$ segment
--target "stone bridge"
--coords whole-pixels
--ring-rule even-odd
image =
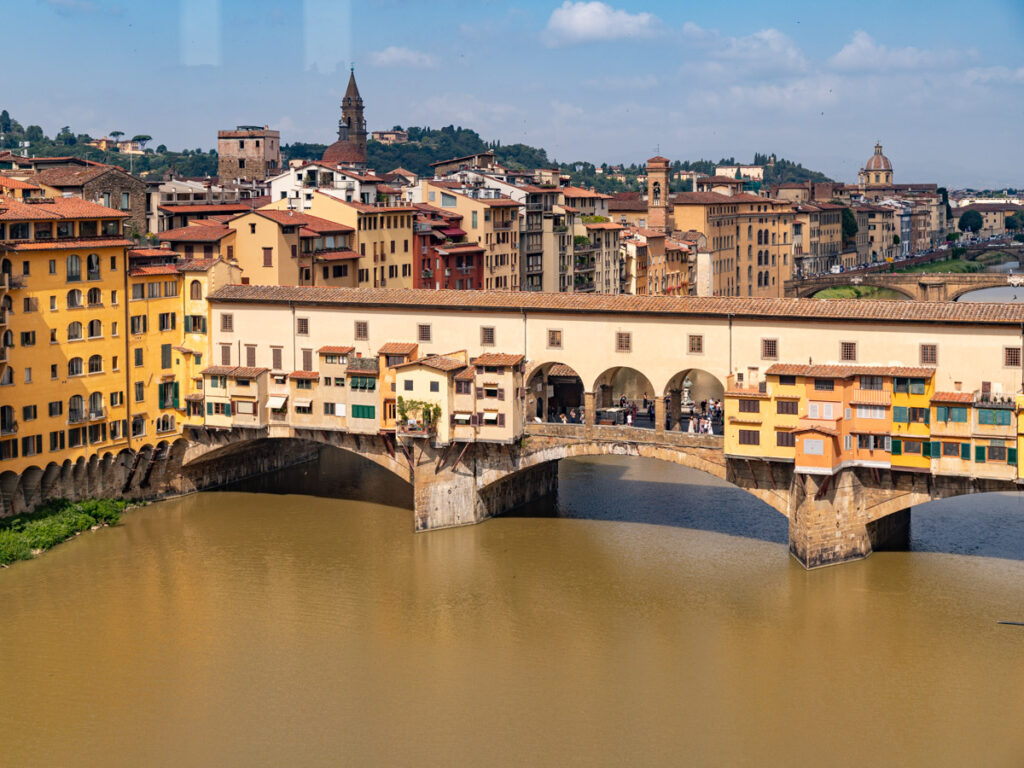
[[[825,289],[846,286],[871,286],[890,289],[902,294],[910,299],[924,301],[953,301],[968,292],[984,288],[1008,286],[1024,288],[1024,275],[1000,273],[920,273],[859,272],[856,271],[785,282],[785,293],[787,297],[810,297]]]
[[[378,464],[414,487],[414,530],[423,531],[478,523],[557,491],[558,461],[570,457],[623,455],[662,460],[696,469],[729,482],[765,503],[765,514],[780,513],[789,519],[789,550],[805,567],[812,568],[862,558],[877,549],[906,546],[909,534],[910,508],[933,500],[972,493],[1015,490],[1015,483],[864,468],[847,468],[832,476],[800,475],[787,463],[726,458],[721,437],[623,426],[543,424],[529,424],[522,439],[512,444],[475,442],[434,445],[423,439],[398,441],[390,434],[358,435],[340,431],[279,427],[219,429],[188,427],[186,437],[133,452],[99,455],[75,463],[55,464],[0,476],[0,487],[8,512],[21,512],[50,497],[82,498],[117,495],[132,499],[157,499],[203,490],[314,459],[325,446],[353,453]]]

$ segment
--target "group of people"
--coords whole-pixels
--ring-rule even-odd
[[[680,418],[680,428],[682,428],[682,420],[687,419],[686,431],[692,434],[716,434],[715,425],[721,423],[723,416],[723,401],[710,398],[692,406],[688,419],[685,415]],[[655,401],[644,392],[640,401],[632,400],[624,393],[619,398],[618,405],[624,412],[624,422],[626,426],[637,426],[638,415],[644,414],[652,427],[655,423]],[[554,423],[569,424],[586,424],[585,409],[581,406],[564,409],[559,413],[553,407],[548,414],[548,420]],[[668,399],[666,395],[666,411],[668,411]],[[673,428],[674,424],[667,424],[669,429]]]

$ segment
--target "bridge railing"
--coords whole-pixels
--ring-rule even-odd
[[[633,427],[622,425],[592,425],[537,423],[526,424],[525,431],[526,436],[548,437],[565,439],[610,441],[668,445],[679,447],[722,449],[724,444],[723,436],[699,434],[677,431],[657,431],[649,428]]]

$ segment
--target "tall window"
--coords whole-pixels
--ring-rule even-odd
[[[192,280],[190,284],[190,300],[202,300],[202,286],[199,280]]]
[[[100,279],[100,257],[94,253],[87,256],[87,280],[96,280]]]
[[[76,308],[80,308],[83,306],[82,301],[82,291],[75,289],[67,292],[67,308],[71,309]]]
[[[69,359],[68,364],[68,376],[79,376],[83,374],[83,360],[79,357]]]
[[[88,365],[88,371],[90,374],[103,372],[103,361],[101,355],[94,355],[89,358]]]
[[[67,331],[67,337],[68,341],[78,340],[82,339],[82,324],[78,322],[74,322],[69,324]]]
[[[73,281],[81,281],[81,261],[79,256],[71,253],[66,260],[66,280],[70,282]]]

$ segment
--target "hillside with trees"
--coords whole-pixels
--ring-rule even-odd
[[[119,166],[143,178],[158,178],[171,171],[178,175],[190,177],[214,176],[217,172],[217,154],[215,150],[205,151],[201,149],[173,151],[161,144],[154,148],[144,147],[153,138],[146,134],[135,134],[129,138],[143,145],[145,153],[140,155],[129,155],[85,145],[94,138],[87,134],[74,132],[70,126],[63,126],[53,138],[47,137],[39,125],[24,126],[3,110],[0,114],[0,150],[8,150],[15,153],[41,157],[71,156],[93,161]],[[123,141],[128,134],[116,129],[109,133],[110,138]]]

